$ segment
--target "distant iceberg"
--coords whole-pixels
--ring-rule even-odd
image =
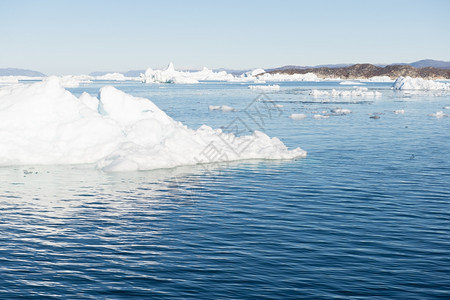
[[[0,88],[0,165],[47,164],[93,164],[106,171],[121,171],[146,170],[204,163],[222,162],[246,159],[288,159],[306,156],[306,152],[300,148],[290,150],[277,138],[272,138],[256,130],[252,135],[236,137],[232,134],[203,125],[195,131],[174,120],[148,99],[134,97],[110,86],[101,88],[98,98],[85,93],[78,98],[62,87],[60,78],[50,77],[33,84],[17,84]],[[236,148],[244,144],[245,148]],[[216,151],[212,157],[212,150]]]
[[[406,77],[398,77],[394,83],[393,88],[395,90],[441,90],[450,91],[450,83],[443,83],[436,81],[431,80],[427,80],[420,78],[412,78],[408,76]]]
[[[176,71],[173,64],[171,62],[165,70],[154,70],[150,68],[143,74],[141,76],[142,81],[146,83],[165,83],[188,84],[192,84],[199,83],[199,81],[226,81],[233,80],[234,76],[223,71],[219,72],[215,72],[204,67],[201,71],[192,72]]]
[[[126,81],[135,80],[139,81],[141,79],[138,77],[126,77],[124,74],[120,73],[107,73],[107,74],[99,76],[96,76],[92,79],[96,80],[113,81]]]
[[[0,85],[12,84],[16,84],[20,82],[16,76],[0,76]]]

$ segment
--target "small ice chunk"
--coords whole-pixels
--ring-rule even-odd
[[[351,113],[353,112],[349,109],[337,108],[333,108],[335,109],[331,109],[331,113],[338,115],[346,115]]]
[[[303,114],[291,114],[289,117],[289,118],[297,120],[303,119],[307,118],[307,115]]]
[[[446,114],[442,111],[438,111],[438,112],[430,114],[428,115],[432,117],[439,118],[447,117],[450,116]]]
[[[402,109],[397,109],[399,110],[395,110],[394,113],[397,114],[404,114],[405,111]]]
[[[213,111],[214,110],[227,111],[227,112],[231,111],[235,111],[235,109],[233,107],[225,105],[217,106],[210,105],[209,108],[209,110]]]
[[[326,119],[330,117],[328,115],[324,115],[316,114],[312,117],[315,119]]]

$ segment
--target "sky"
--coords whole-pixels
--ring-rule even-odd
[[[197,68],[205,66],[211,68],[249,69],[260,67],[267,68],[288,65],[312,65],[338,63],[382,63],[411,62],[426,58],[450,61],[450,0],[406,1],[402,0],[390,1],[328,1],[324,0],[304,1],[261,1],[246,0],[209,1],[193,0],[189,1],[85,0],[70,1],[64,0],[0,0],[0,68],[14,67],[40,71],[48,75],[85,74],[95,71],[122,71],[164,67],[171,61],[179,68]]]

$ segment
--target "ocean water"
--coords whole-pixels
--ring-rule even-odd
[[[78,96],[84,91],[97,95],[100,86],[111,84],[128,93],[150,99],[174,118],[195,129],[203,124],[232,131],[238,119],[242,135],[256,129],[278,137],[290,148],[299,146],[308,151],[308,158],[285,161],[244,161],[218,165],[202,165],[144,172],[106,173],[89,166],[17,166],[0,168],[0,298],[95,299],[159,298],[210,299],[325,299],[334,298],[417,299],[450,298],[450,118],[435,118],[428,115],[450,105],[450,94],[408,93],[390,90],[390,83],[370,83],[363,86],[383,94],[378,98],[356,97],[350,98],[310,97],[311,89],[355,89],[335,82],[280,82],[281,90],[262,93],[246,87],[250,84],[213,82],[190,85],[147,85],[135,82],[98,82],[69,90]],[[351,109],[351,114],[320,119],[311,117],[334,108]],[[208,111],[208,105],[230,105],[236,112]],[[307,119],[293,120],[288,117],[293,113],[306,113]],[[397,109],[403,109],[405,114],[394,114]],[[380,119],[370,119],[375,113]]]

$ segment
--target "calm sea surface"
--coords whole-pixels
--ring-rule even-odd
[[[450,94],[408,94],[391,90],[389,83],[373,83],[362,86],[383,93],[381,98],[354,97],[350,98],[312,97],[308,95],[311,89],[355,89],[335,82],[281,83],[281,90],[262,94],[239,83],[202,83],[194,85],[148,85],[130,82],[119,83],[103,82],[68,90],[79,96],[84,90],[95,95],[103,85],[112,84],[128,93],[150,99],[171,116],[192,128],[205,124],[228,131],[235,120],[240,120],[248,126],[241,130],[260,130],[279,138],[290,148],[299,146],[308,151],[308,158],[289,161],[248,161],[143,172],[106,173],[89,166],[17,166],[0,168],[0,298],[124,299],[128,298],[257,299],[377,298],[382,299],[450,299],[450,118],[437,119],[428,115],[450,105]],[[314,120],[313,115],[334,108],[351,109],[351,114]],[[237,108],[236,112],[208,111],[208,105],[227,105]],[[293,120],[288,117],[293,113],[307,114],[307,119]],[[397,109],[403,109],[405,114],[394,114]],[[376,112],[380,119],[368,118]]]

